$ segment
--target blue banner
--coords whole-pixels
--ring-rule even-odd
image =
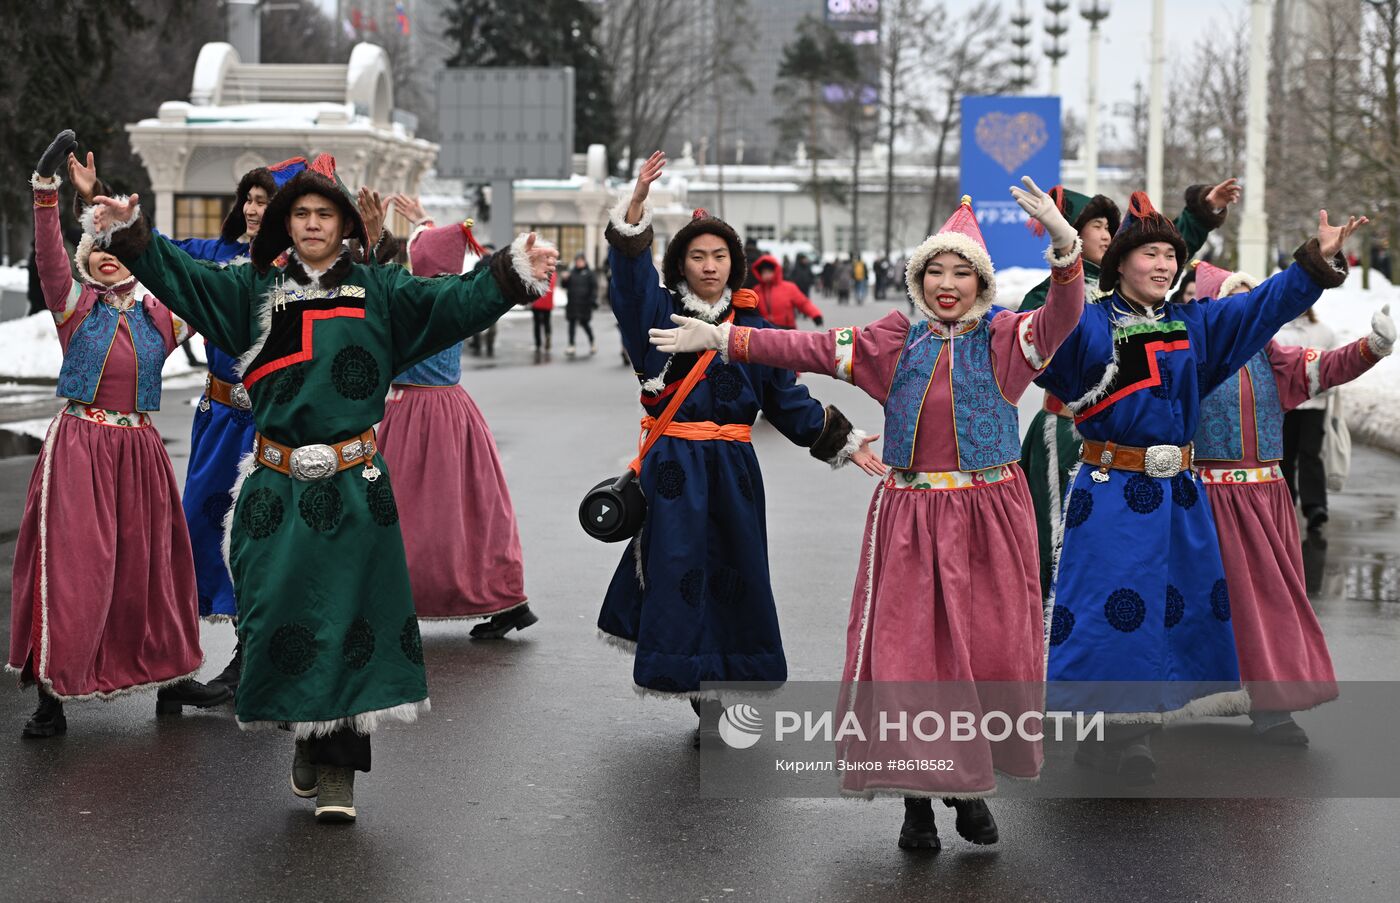
[[[962,124],[960,150],[960,193],[972,196],[974,210],[996,270],[1014,267],[1047,268],[1043,255],[1049,239],[1035,236],[1026,226],[1027,217],[1010,195],[1009,186],[1019,185],[1022,175],[1029,175],[1046,191],[1060,182],[1061,138],[1060,101],[1059,97],[969,96],[961,100]]]

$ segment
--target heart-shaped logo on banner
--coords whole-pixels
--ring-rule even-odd
[[[1043,118],[1033,113],[1024,112],[1013,115],[997,112],[984,115],[978,121],[975,128],[976,142],[979,148],[1011,174],[1040,151],[1048,143],[1048,129]]]

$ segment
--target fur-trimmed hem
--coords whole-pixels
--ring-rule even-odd
[[[462,615],[428,616],[418,615],[418,620],[437,623],[446,622],[461,622],[487,619],[515,610],[528,604],[529,599],[525,599],[495,611],[478,614]]]
[[[1195,219],[1209,231],[1214,231],[1223,225],[1228,215],[1228,207],[1216,210],[1209,205],[1207,197],[1214,186],[1204,184],[1188,186],[1184,194],[1185,207]]]
[[[928,303],[923,291],[923,274],[928,261],[939,253],[950,251],[957,254],[971,264],[985,283],[972,307],[959,322],[968,322],[979,319],[991,308],[996,296],[995,270],[987,251],[968,236],[954,232],[941,232],[928,237],[910,257],[906,267],[906,286],[917,307],[931,320],[937,319],[937,314]]]
[[[550,290],[550,279],[534,277],[533,267],[526,246],[530,234],[520,233],[512,242],[510,246],[511,262],[516,275],[529,293],[536,297],[540,297]],[[553,248],[552,243],[537,237],[534,248],[543,249]]]
[[[707,700],[722,701],[722,699],[770,699],[782,691],[781,684],[770,690],[748,690],[722,689],[683,691],[662,691],[649,688],[633,683],[634,694],[639,698],[653,698],[673,700]]]
[[[877,548],[880,514],[886,486],[885,480],[881,480],[878,484],[872,505],[868,538],[868,552],[863,563],[865,570],[865,589],[861,615],[855,666],[851,674],[842,678],[851,684],[848,711],[853,711],[859,686],[859,677],[863,667],[870,616],[873,605],[873,590],[875,563],[878,552]]]
[[[50,177],[51,181],[46,183],[38,181],[42,178],[37,171],[33,171],[31,176],[30,183],[32,189],[36,191],[57,191],[63,183],[62,178],[56,173]]]
[[[1312,238],[1297,248],[1294,255],[1294,260],[1313,280],[1316,284],[1325,289],[1338,287],[1343,284],[1349,269],[1345,259],[1340,252],[1330,260],[1325,259],[1321,253],[1318,239]]]
[[[609,223],[619,235],[625,238],[639,237],[652,228],[652,207],[649,200],[644,200],[642,207],[642,216],[638,223],[634,224],[626,222],[626,215],[631,205],[631,197],[627,196],[622,199],[609,210]]]
[[[595,628],[597,638],[601,640],[608,645],[628,655],[634,655],[637,647],[637,641],[633,640],[629,640],[609,633],[599,628]]]
[[[104,249],[110,246],[113,236],[122,231],[128,229],[137,224],[142,218],[141,206],[139,202],[134,206],[130,218],[120,221],[114,220],[107,228],[100,230],[96,229],[95,220],[96,206],[90,206],[84,212],[81,218],[81,224],[85,233],[92,235],[97,246]],[[124,202],[129,199],[129,195],[121,195],[113,199],[119,202]]]
[[[275,283],[259,301],[255,314],[254,323],[256,335],[251,345],[235,360],[234,369],[240,380],[244,378],[249,368],[262,352],[270,334],[274,297],[283,290]]]
[[[231,537],[235,509],[245,481],[257,468],[256,451],[248,451],[239,459],[237,476],[230,492],[231,502],[224,514],[221,535],[221,552],[222,560],[232,583],[233,579],[230,562],[231,552]]]
[[[838,450],[835,457],[827,462],[832,470],[837,470],[849,463],[853,455],[860,450],[862,445],[871,435],[858,428],[851,427],[846,444]]]
[[[236,623],[236,616],[224,614],[215,613],[212,614],[200,616],[202,621],[211,624]]]
[[[1116,343],[1112,352],[1112,358],[1099,382],[1081,397],[1065,405],[1073,414],[1077,414],[1103,398],[1116,377],[1119,366]]]
[[[41,683],[48,694],[63,702],[75,702],[95,700],[110,701],[134,694],[157,690],[194,678],[203,666],[203,660],[201,664],[189,673],[160,681],[156,681],[108,692],[97,692],[73,695],[63,695],[55,692],[51,678],[39,677],[31,683]]]
[[[321,721],[279,721],[261,720],[245,721],[240,719],[236,722],[241,730],[250,731],[285,727],[289,728],[297,741],[316,737],[323,737],[341,729],[348,728],[361,735],[373,734],[384,722],[395,721],[406,723],[416,722],[420,716],[429,713],[431,709],[430,699],[426,697],[419,701],[403,703],[388,708],[369,711],[345,717]]]
[[[1070,266],[1082,255],[1082,238],[1076,237],[1071,249],[1062,257],[1056,257],[1053,243],[1044,250],[1044,258],[1051,268],[1065,268]]]
[[[1112,724],[1168,724],[1195,717],[1223,717],[1245,715],[1251,711],[1252,703],[1247,689],[1241,689],[1216,693],[1194,699],[1178,709],[1162,712],[1126,713],[1104,713],[1105,722]]]
[[[826,405],[824,411],[824,427],[808,449],[811,456],[830,465],[834,471],[845,463],[841,456],[844,452],[846,460],[859,448],[859,442],[853,435],[857,432],[851,423],[835,405]],[[850,449],[853,440],[855,444],[854,449]]]

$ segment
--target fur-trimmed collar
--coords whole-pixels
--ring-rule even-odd
[[[726,287],[718,300],[712,304],[704,301],[691,290],[687,283],[681,282],[678,294],[686,311],[711,324],[717,323],[729,308],[732,296],[732,289]]]
[[[320,271],[308,270],[300,260],[295,251],[290,252],[288,261],[283,271],[287,279],[302,286],[329,289],[337,287],[349,276],[353,263],[349,250],[342,247],[338,257],[330,267]]]

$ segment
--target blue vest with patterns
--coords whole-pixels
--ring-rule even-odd
[[[463,343],[459,342],[440,352],[410,367],[395,377],[393,383],[429,386],[447,386],[459,384],[461,377],[461,349]]]
[[[950,371],[954,427],[960,470],[975,471],[1008,464],[1020,458],[1018,408],[1004,397],[997,382],[992,362],[990,321],[993,315],[989,311],[972,331],[950,338],[934,333],[925,319],[911,326],[885,404],[883,463],[904,470],[913,467],[918,426],[924,402],[938,363],[948,347],[953,357]]]
[[[161,373],[166,355],[165,339],[151,319],[143,304],[139,302],[127,311],[121,311],[99,300],[73,332],[61,368],[56,395],[90,405],[95,397],[112,344],[116,338],[120,322],[124,320],[134,346],[137,365],[136,407],[140,411],[159,411],[161,396]]]
[[[1237,461],[1244,457],[1240,375],[1238,370],[1203,400],[1195,443],[1195,454],[1198,459],[1216,461]],[[1283,411],[1274,373],[1266,350],[1261,350],[1250,359],[1244,369],[1248,371],[1253,389],[1254,420],[1256,427],[1258,459],[1262,462],[1277,461],[1283,457],[1282,436]]]

